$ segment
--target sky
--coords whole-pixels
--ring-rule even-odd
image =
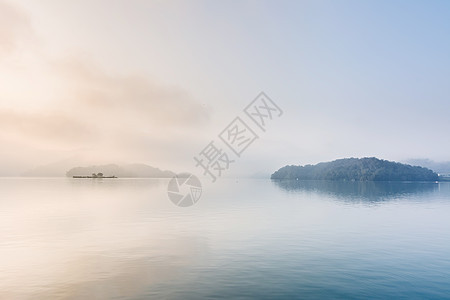
[[[450,1],[153,1],[83,0],[72,1],[42,0],[0,0],[0,176],[15,176],[41,165],[67,161],[74,164],[141,163],[175,171],[197,171],[193,158],[212,140],[218,141],[218,134],[237,116],[242,116],[244,108],[263,90],[283,111],[283,115],[273,120],[265,132],[258,132],[259,137],[235,162],[228,174],[238,176],[270,173],[287,164],[301,165],[347,157],[375,156],[384,159],[402,161],[414,158],[426,158],[438,161],[450,161],[450,141],[448,137],[450,102]]]

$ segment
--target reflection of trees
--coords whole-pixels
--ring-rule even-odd
[[[417,194],[432,193],[438,191],[440,184],[428,182],[385,182],[377,181],[355,182],[332,181],[298,180],[272,180],[277,186],[287,191],[303,191],[321,193],[348,200],[384,201],[388,200]]]

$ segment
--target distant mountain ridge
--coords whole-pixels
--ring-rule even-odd
[[[420,166],[431,169],[432,170],[438,173],[443,174],[450,174],[450,162],[439,162],[428,159],[411,159],[406,161],[406,163],[413,165]]]
[[[351,158],[339,159],[334,161],[321,163],[314,165],[297,166],[293,165],[283,167],[271,175],[271,179],[286,179],[309,180],[330,180],[353,181],[438,181],[438,174],[429,169],[417,166],[413,166],[405,164],[383,160],[373,157],[369,158],[365,158]]]
[[[89,175],[94,173],[96,174],[101,172],[106,176],[115,176],[123,178],[169,178],[174,177],[175,173],[165,170],[161,170],[158,168],[153,167],[143,164],[129,164],[121,166],[114,164],[108,164],[106,165],[96,165],[85,167],[77,167],[73,168],[66,172],[66,176],[70,177],[77,176]]]

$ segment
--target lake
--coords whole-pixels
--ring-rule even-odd
[[[432,183],[276,181],[251,179],[225,179],[204,186],[202,197],[193,207],[176,207],[167,197],[167,179],[128,179],[0,178],[0,299],[201,299],[205,298],[272,299],[383,299],[392,298],[415,299],[450,299],[450,183]]]

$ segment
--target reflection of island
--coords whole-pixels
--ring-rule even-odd
[[[327,181],[323,180],[271,180],[278,186],[284,190],[289,191],[300,191],[320,193],[347,200],[360,200],[372,202],[382,201],[409,196],[416,194],[431,193],[435,192],[439,190],[439,184],[432,182],[375,182],[373,181],[359,182]]]

